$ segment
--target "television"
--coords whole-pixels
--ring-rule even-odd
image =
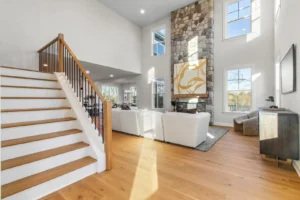
[[[290,48],[288,52],[282,60],[281,63],[281,93],[284,94],[288,94],[296,91],[296,49],[294,43],[291,48]]]

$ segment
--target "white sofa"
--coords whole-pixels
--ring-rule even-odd
[[[151,111],[143,110],[136,110],[138,109],[132,110],[122,110],[118,108],[114,108],[116,109],[112,109],[112,129],[116,131],[122,132],[139,136],[142,136],[143,133],[149,131],[153,129],[152,124],[152,116],[151,118],[152,113]]]
[[[210,113],[202,113],[194,114],[182,113],[171,112],[163,114],[163,118],[164,138],[166,142],[172,143],[195,148],[200,144],[206,140],[209,125],[210,117]]]

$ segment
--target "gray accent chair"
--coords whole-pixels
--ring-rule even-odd
[[[246,136],[258,136],[259,134],[259,120],[258,115],[259,117],[259,113],[257,110],[246,115],[241,116],[234,119],[234,130],[237,131],[243,131],[243,134]]]

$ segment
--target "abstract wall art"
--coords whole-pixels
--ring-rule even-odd
[[[181,63],[177,64],[174,65],[174,92],[173,97],[179,98],[182,97],[182,98],[187,97],[203,97],[207,95],[206,78],[206,59],[200,59],[202,60]]]

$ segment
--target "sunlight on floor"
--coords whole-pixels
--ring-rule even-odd
[[[216,138],[214,137],[216,136],[211,135],[213,134],[207,133],[207,136],[212,139]]]
[[[153,146],[154,140],[144,139],[139,158],[138,164],[137,166],[133,184],[130,196],[130,200],[134,200],[147,199],[153,195],[158,189],[157,163],[156,153],[156,149]]]

